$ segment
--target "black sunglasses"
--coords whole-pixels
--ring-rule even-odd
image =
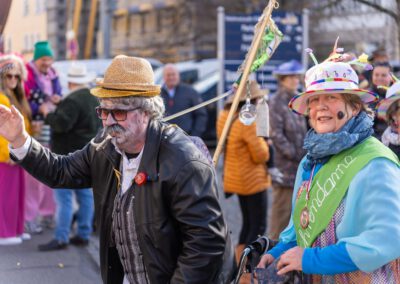
[[[108,109],[100,107],[96,107],[96,111],[98,116],[101,120],[105,120],[107,119],[109,114],[111,114],[112,118],[116,121],[122,121],[126,120],[127,116],[127,114],[129,111],[133,111],[141,108],[139,107],[138,107],[131,109]]]
[[[20,78],[20,75],[16,74],[7,74],[5,75],[7,79],[12,80],[10,79],[15,78],[16,80],[20,80],[21,76]]]

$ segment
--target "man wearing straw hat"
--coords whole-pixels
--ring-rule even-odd
[[[10,142],[13,159],[18,162],[32,174],[53,187],[83,188],[93,187],[97,223],[100,231],[100,258],[103,283],[229,283],[233,254],[218,199],[215,173],[205,157],[179,128],[161,122],[164,106],[160,95],[160,86],[154,84],[154,75],[150,63],[142,58],[117,56],[106,71],[104,79],[98,80],[98,86],[90,91],[101,101],[96,113],[103,122],[104,131],[83,148],[67,156],[57,156],[41,146],[24,132],[22,118],[17,109],[0,106],[0,133]]]

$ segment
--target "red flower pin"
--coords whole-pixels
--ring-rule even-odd
[[[142,172],[140,172],[135,176],[134,180],[136,184],[140,186],[141,185],[145,184],[147,181],[147,177],[146,173]]]

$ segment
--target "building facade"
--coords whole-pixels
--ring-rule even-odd
[[[34,44],[38,41],[47,39],[47,25],[46,0],[19,0],[17,1],[12,1],[7,20],[2,36],[3,40],[3,49],[5,53],[14,52],[19,53],[24,56],[24,58],[28,60],[32,58]]]

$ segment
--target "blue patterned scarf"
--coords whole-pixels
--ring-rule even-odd
[[[305,171],[310,171],[314,164],[323,164],[328,161],[330,157],[363,141],[373,134],[373,120],[367,115],[365,111],[361,111],[358,115],[352,118],[348,121],[345,124],[339,131],[332,133],[317,134],[313,129],[309,130],[306,135],[303,148],[307,151],[306,161],[303,165]]]

